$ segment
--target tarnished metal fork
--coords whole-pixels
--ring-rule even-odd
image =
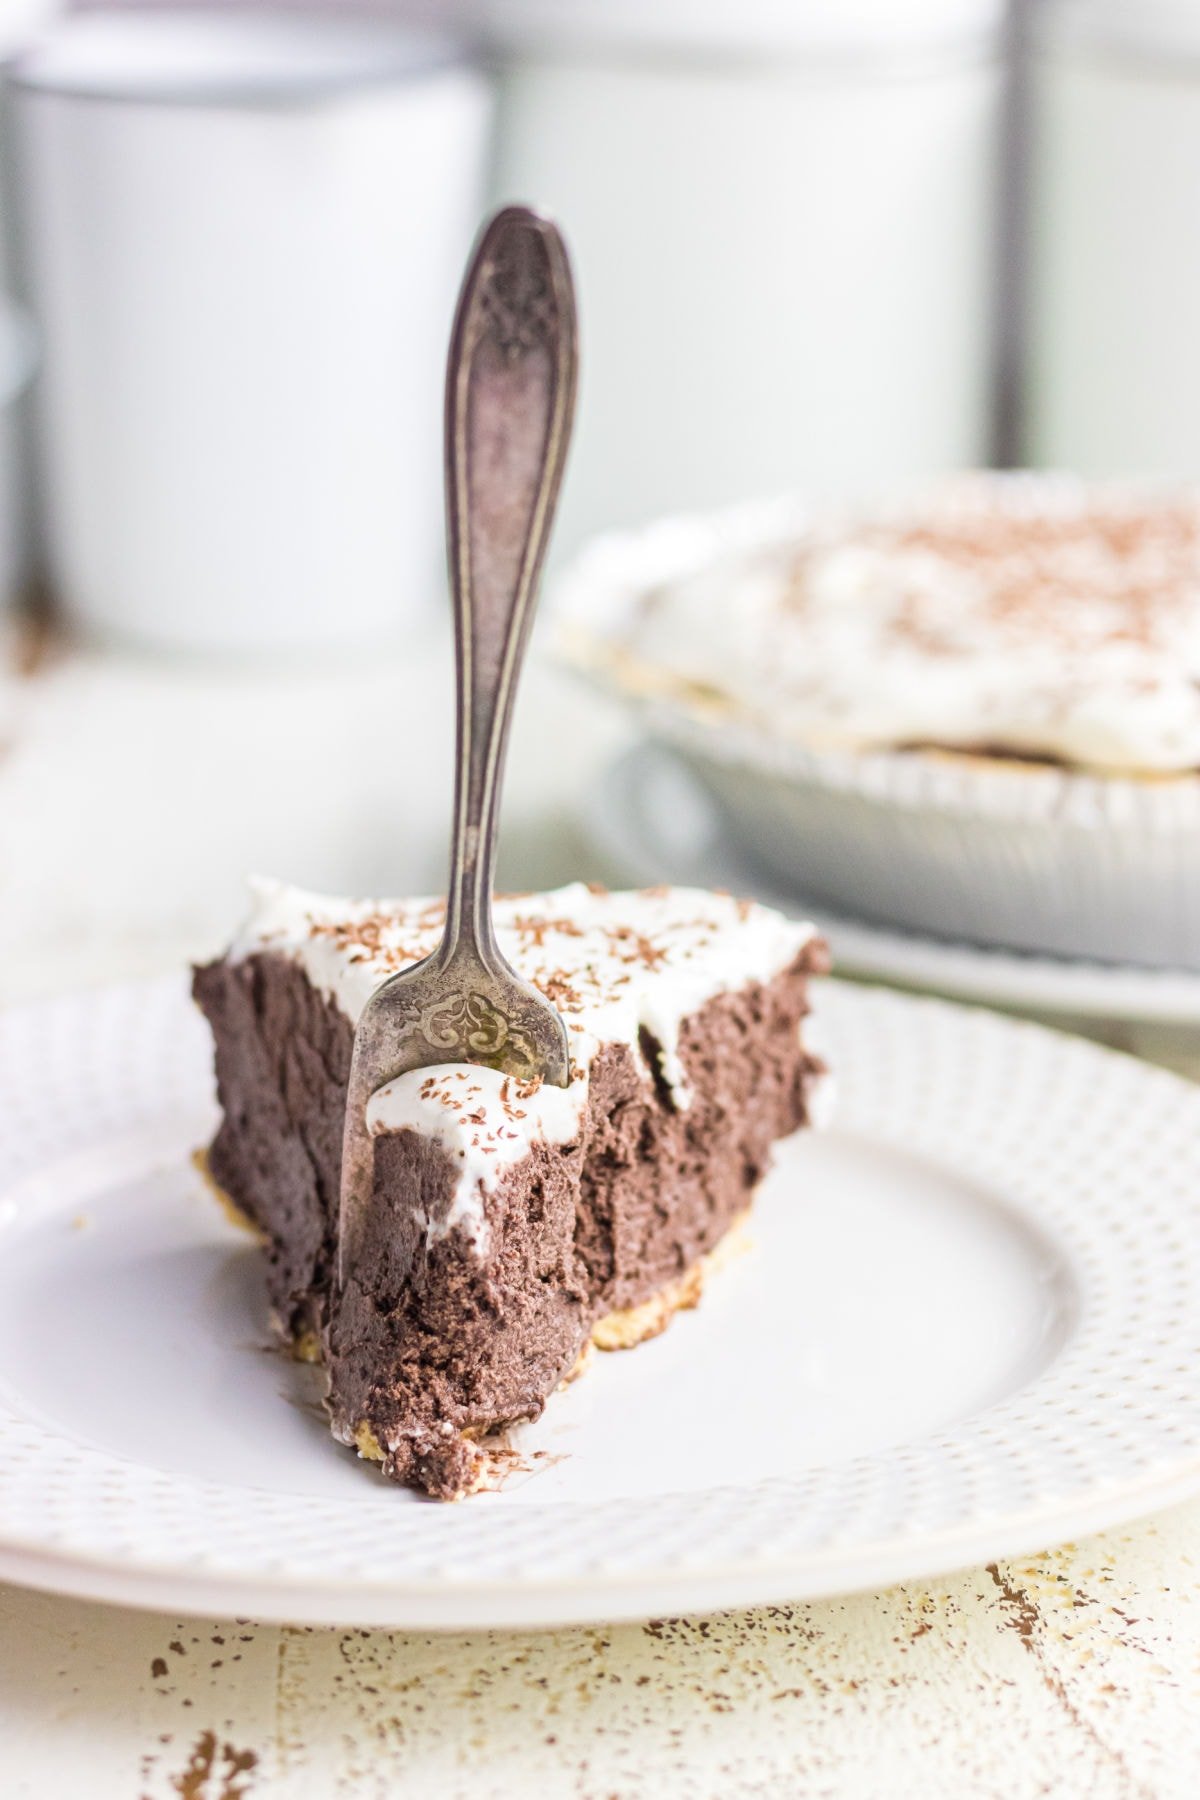
[[[455,610],[458,689],[456,774],[450,881],[444,936],[431,957],[383,982],[370,997],[357,1023],[347,1097],[340,1193],[339,1279],[344,1279],[363,1210],[372,1199],[374,1159],[366,1112],[373,1093],[402,1074],[430,1065],[476,1062],[526,1080],[568,1085],[569,1059],[566,1029],[554,1006],[510,967],[494,940],[492,897],[499,804],[509,723],[571,429],[576,385],[576,322],[573,283],[563,240],[554,224],[524,207],[509,207],[496,214],[482,232],[465,277],[451,339],[446,386],[445,461],[449,563]]]

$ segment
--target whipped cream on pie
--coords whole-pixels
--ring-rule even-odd
[[[565,1089],[538,1082],[526,1084],[481,1065],[449,1065],[412,1071],[383,1086],[368,1103],[368,1125],[375,1134],[411,1129],[444,1145],[460,1164],[455,1203],[437,1229],[443,1233],[460,1224],[478,1238],[484,1227],[483,1199],[534,1142],[565,1143],[577,1136],[588,1101],[590,1065],[605,1045],[627,1044],[641,1059],[651,1055],[676,1108],[684,1111],[690,1098],[679,1052],[680,1027],[717,995],[772,980],[816,940],[815,928],[754,902],[708,891],[667,888],[618,893],[578,882],[550,893],[497,898],[494,908],[497,942],[512,966],[557,1006],[568,1028],[572,1079]],[[253,914],[230,953],[234,961],[266,951],[299,963],[311,985],[330,998],[353,1024],[378,983],[430,954],[441,939],[446,907],[442,900],[356,901],[318,896],[275,881],[255,880]]]
[[[980,474],[945,483],[919,499],[792,526],[755,551],[728,554],[638,595],[614,648],[632,680],[816,748],[937,747],[1047,758],[1103,771],[1160,776],[1200,769],[1200,491],[1156,492],[1056,477]]]

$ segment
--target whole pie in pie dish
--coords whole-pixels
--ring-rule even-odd
[[[822,512],[789,502],[665,524],[593,547],[563,582],[559,597],[562,643],[571,662],[640,708],[652,731],[682,752],[725,807],[732,831],[814,900],[890,924],[1012,947],[1138,963],[1200,965],[1200,490],[1090,483],[1063,476],[982,473],[955,478],[895,500]]]

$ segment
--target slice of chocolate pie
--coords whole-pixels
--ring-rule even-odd
[[[354,1021],[375,984],[433,950],[445,916],[440,902],[353,904],[260,883],[252,922],[224,958],[197,971],[193,991],[213,1030],[222,1123],[207,1156],[207,1173],[229,1207],[263,1237],[276,1326],[298,1355],[325,1362],[334,1436],[381,1463],[389,1476],[441,1498],[456,1498],[492,1483],[504,1426],[539,1415],[552,1392],[579,1368],[591,1347],[628,1347],[661,1330],[675,1309],[696,1304],[705,1271],[747,1208],[777,1139],[811,1120],[824,1065],[803,1040],[810,976],[826,968],[826,950],[812,927],[722,894],[666,889],[617,894],[580,885],[496,903],[497,937],[512,965],[546,994],[567,1021],[573,1058],[568,1088],[522,1083],[479,1065],[448,1065],[401,1076],[370,1101],[376,1180],[367,1226],[337,1285],[339,1167]]]

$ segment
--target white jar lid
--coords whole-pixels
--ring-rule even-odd
[[[629,50],[807,54],[824,59],[890,57],[897,52],[991,48],[998,42],[1007,11],[1005,0],[871,0],[450,0],[449,9],[462,26],[483,32],[494,41],[533,50],[605,45]]]
[[[194,102],[282,102],[422,75],[461,59],[460,45],[443,34],[370,21],[254,11],[104,12],[80,15],[55,25],[10,64],[11,78],[23,88],[94,98]]]
[[[1158,59],[1200,56],[1200,0],[1043,0],[1033,15],[1039,41],[1046,45],[1099,49]]]

